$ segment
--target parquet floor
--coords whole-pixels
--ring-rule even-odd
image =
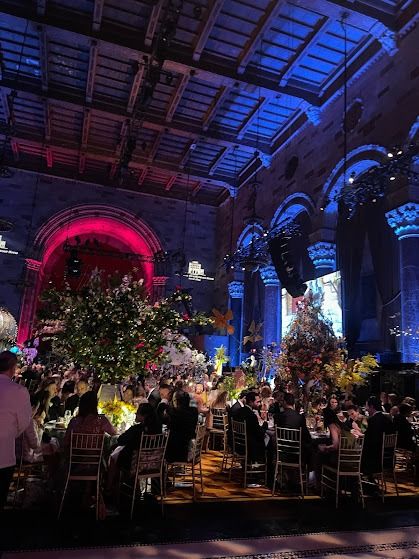
[[[200,487],[198,482],[196,497],[198,502],[225,501],[272,500],[287,500],[291,498],[299,499],[299,495],[293,495],[289,493],[283,494],[277,493],[273,498],[270,490],[265,487],[243,487],[240,472],[233,472],[233,476],[231,482],[229,479],[229,471],[221,472],[222,453],[217,451],[211,450],[202,454],[202,462],[204,485],[204,493],[200,495]],[[192,489],[191,485],[187,486],[185,479],[185,483],[181,482],[181,487],[176,480],[175,487],[168,490],[166,501],[167,504],[178,504],[184,502],[191,502],[192,496]],[[419,495],[419,488],[413,484],[412,479],[403,478],[400,474],[398,478],[399,496]],[[394,484],[391,480],[387,480],[387,491],[386,498],[390,498],[396,495]],[[319,499],[320,497],[314,494],[310,494],[304,499]]]

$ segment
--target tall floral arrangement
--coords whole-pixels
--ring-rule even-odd
[[[77,363],[84,368],[93,368],[101,382],[116,382],[132,374],[143,374],[156,368],[165,358],[164,347],[167,341],[167,335],[195,324],[206,324],[209,319],[199,314],[192,316],[176,309],[190,303],[190,295],[179,290],[170,297],[153,304],[148,300],[141,280],[137,281],[129,276],[123,276],[122,281],[112,277],[104,278],[102,274],[95,271],[82,292],[73,292],[68,285],[62,292],[54,289],[43,293],[43,322],[47,329],[51,323],[56,325],[52,339],[53,351],[62,357],[65,361]]]
[[[340,358],[341,350],[338,340],[335,335],[330,321],[322,315],[321,302],[310,293],[298,303],[297,310],[287,333],[284,337],[281,346],[281,352],[276,360],[277,373],[283,380],[291,383],[296,393],[302,389],[307,393],[316,383],[333,382],[332,375],[325,369],[325,365],[333,363]]]

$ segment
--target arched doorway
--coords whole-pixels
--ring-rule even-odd
[[[164,278],[160,276],[156,277],[156,272],[153,257],[163,249],[156,234],[144,221],[127,211],[102,205],[83,205],[62,211],[51,218],[38,232],[34,240],[33,258],[26,260],[27,270],[19,323],[18,342],[23,343],[31,334],[35,316],[39,294],[45,287],[53,285],[60,287],[64,281],[69,254],[64,248],[69,245],[80,247],[79,254],[83,262],[82,273],[73,280],[73,288],[81,287],[95,268],[103,269],[107,272],[134,273],[138,278],[142,278],[149,293],[153,296],[153,289],[156,285],[161,286]]]

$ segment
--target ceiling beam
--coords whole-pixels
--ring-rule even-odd
[[[153,6],[150,16],[145,36],[144,42],[147,47],[151,47],[153,42],[161,12],[164,5],[164,0],[155,0],[155,4]]]
[[[280,78],[280,85],[285,86],[288,81],[290,76],[301,60],[307,53],[308,47],[315,42],[324,31],[325,27],[330,20],[326,17],[322,17],[317,23],[305,41],[290,59]]]
[[[224,0],[212,0],[203,19],[203,23],[200,28],[198,33],[198,37],[195,43],[192,56],[193,60],[197,62],[199,61],[208,39],[218,17],[224,4]]]
[[[45,151],[45,155],[47,167],[49,169],[53,167],[53,154],[51,146],[46,146]]]
[[[193,188],[192,191],[192,197],[196,197],[196,196],[201,189],[202,187],[202,183],[199,181],[197,181],[197,182]]]
[[[51,115],[51,107],[49,103],[48,99],[43,99],[44,121],[44,136],[45,142],[49,143],[51,140],[51,124],[52,120]]]
[[[104,0],[94,0],[94,6],[92,24],[92,30],[96,32],[100,30],[102,19],[104,3]]]
[[[239,57],[237,70],[238,74],[243,74],[257,49],[258,44],[260,44],[266,31],[271,27],[273,19],[277,16],[284,3],[278,0],[271,0],[264,12],[252,34]]]
[[[178,177],[175,175],[174,175],[170,177],[166,183],[165,188],[166,191],[170,191],[172,188]]]
[[[240,128],[237,135],[237,140],[242,140],[250,126],[257,120],[259,116],[259,112],[263,110],[263,108],[272,100],[261,97],[256,105],[246,120]]]
[[[87,149],[89,137],[89,133],[91,120],[91,110],[86,108],[84,111],[83,124],[82,130],[81,145],[81,150],[84,151]]]
[[[270,74],[255,76],[251,74],[239,75],[234,64],[229,64],[221,57],[211,56],[202,61],[193,63],[190,55],[172,48],[168,53],[168,57],[163,64],[163,69],[169,72],[174,72],[184,74],[193,69],[197,78],[217,86],[236,84],[246,91],[253,90],[255,86],[261,89],[261,95],[274,97],[279,93],[285,93],[307,101],[314,105],[320,103],[315,93],[290,85],[285,88],[279,86]],[[49,9],[47,15],[39,16],[34,9],[28,8],[25,12],[25,17],[30,20],[57,29],[63,30],[74,35],[74,43],[85,40],[85,36],[100,40],[101,49],[107,50],[116,58],[123,60],[131,59],[145,55],[150,55],[150,48],[141,42],[138,33],[130,32],[117,26],[110,28],[103,26],[97,32],[92,30],[90,20],[85,21],[76,13],[67,12],[64,18],[59,11]],[[1,12],[22,18],[21,8],[16,5],[9,3],[1,7]],[[312,0],[316,2],[320,1],[324,4],[328,0]]]
[[[159,131],[156,135],[156,136],[152,145],[150,151],[147,155],[148,161],[149,163],[153,163],[154,160],[160,145],[164,132],[165,131]]]
[[[256,143],[249,140],[238,142],[235,133],[230,135],[224,132],[218,132],[214,131],[209,134],[199,125],[193,124],[190,122],[182,122],[177,119],[173,124],[165,121],[159,116],[155,115],[151,112],[147,112],[142,120],[142,126],[148,129],[159,131],[166,130],[172,134],[191,139],[196,141],[204,136],[206,141],[210,144],[227,146],[230,147],[238,144],[242,150],[249,153],[253,153],[256,147]],[[48,92],[48,100],[62,103],[78,111],[88,106],[103,117],[121,121],[125,120],[129,116],[125,110],[117,105],[96,100],[90,104],[86,103],[85,99],[76,94],[71,90],[65,90],[62,85],[59,90],[50,86]],[[1,87],[6,88],[7,93],[14,89],[18,91],[29,93],[43,97],[43,93],[37,84],[31,84],[26,81],[17,83],[13,80],[9,80],[3,79]],[[269,146],[265,144],[259,146],[261,151],[269,150]]]
[[[138,186],[142,186],[144,182],[145,181],[149,171],[149,167],[145,166],[140,170],[138,178]]]
[[[18,142],[14,139],[12,139],[11,142],[10,142],[13,154],[14,161],[17,162],[19,161],[19,147]]]
[[[96,69],[98,52],[98,48],[97,41],[93,40],[92,39],[90,49],[89,60],[87,80],[86,87],[86,103],[91,104],[93,99],[93,94]]]
[[[80,153],[79,158],[78,171],[79,175],[81,175],[85,172],[86,157],[85,153]]]
[[[186,74],[180,77],[174,93],[171,99],[168,107],[166,113],[166,121],[171,122],[179,104],[186,89],[188,85],[190,77],[191,77],[192,73],[190,74]]]
[[[153,163],[153,168],[159,171],[166,173],[171,176],[173,175],[187,177],[192,181],[208,182],[214,185],[227,188],[229,182],[220,177],[213,176],[203,173],[197,174],[192,170],[187,173],[181,173],[176,165],[159,161],[157,164]],[[21,134],[21,135],[12,137],[17,141],[21,152],[24,152],[24,146],[35,148],[39,151],[45,148],[45,144],[37,138]],[[115,164],[115,153],[96,150],[90,148],[85,152],[86,158],[106,163],[110,165]],[[50,150],[53,149],[59,153],[73,157],[78,157],[79,153],[79,146],[65,145],[65,142],[57,139],[55,143],[48,146]],[[129,167],[136,170],[141,170],[148,165],[147,157],[136,157],[129,163]],[[0,134],[0,138],[5,135]]]
[[[0,89],[0,101],[5,119],[6,123],[9,123],[10,117],[10,110],[8,96],[8,92],[4,89]]]
[[[184,150],[181,158],[178,164],[180,169],[184,169],[185,166],[190,156],[190,152],[194,150],[196,146],[196,145],[193,140],[190,140],[187,144]]]
[[[208,173],[211,177],[214,174],[218,166],[222,160],[227,154],[229,152],[228,148],[222,148],[211,164]]]
[[[48,91],[48,43],[46,25],[38,25],[39,38],[40,58],[41,81],[43,93]]]
[[[138,62],[138,67],[136,68],[136,72],[134,76],[130,92],[129,97],[127,108],[127,112],[131,114],[133,113],[134,109],[142,82],[144,74],[145,68],[144,64],[142,62]]]
[[[209,129],[210,124],[215,117],[218,110],[222,105],[228,97],[231,91],[231,87],[222,86],[218,92],[213,102],[210,106],[204,117],[203,123],[202,127],[205,132]]]
[[[381,9],[372,2],[365,2],[357,0],[326,0],[328,4],[339,8],[341,15],[343,10],[346,11],[355,13],[364,18],[370,18],[374,20],[379,21],[385,25],[390,29],[394,29],[396,21],[396,9],[392,8],[388,5],[388,10]],[[312,7],[310,0],[310,8]],[[384,6],[384,3],[380,4]]]

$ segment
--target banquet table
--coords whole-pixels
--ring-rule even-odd
[[[57,439],[61,448],[66,432],[66,428],[64,424],[59,422],[54,421],[50,421],[44,425],[45,431],[52,437]],[[105,434],[104,444],[104,448],[105,454],[108,454],[112,448],[115,444],[116,446],[119,435],[114,435],[112,436]]]

